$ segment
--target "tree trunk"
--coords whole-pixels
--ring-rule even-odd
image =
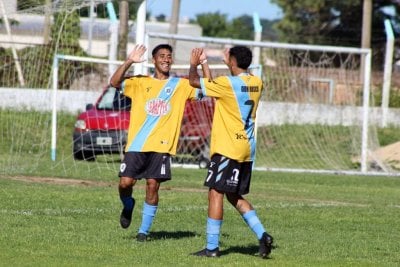
[[[129,15],[129,4],[127,0],[123,0],[119,2],[119,18],[118,47],[118,59],[121,60],[125,60],[127,56],[128,31],[129,25],[128,27]]]

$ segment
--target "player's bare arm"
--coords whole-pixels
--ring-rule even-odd
[[[212,78],[211,72],[209,67],[206,54],[203,48],[202,50],[201,48],[202,52],[199,59],[200,59],[200,63],[202,68],[203,73],[203,77],[208,78],[209,78],[210,81]]]
[[[189,79],[189,82],[191,86],[196,88],[200,88],[200,77],[197,70],[197,66],[201,64],[201,59],[202,53],[204,58],[204,53],[203,49],[199,48],[194,48],[192,51],[190,59]]]
[[[143,56],[147,49],[144,45],[135,45],[134,49],[132,50],[123,64],[119,66],[117,70],[115,71],[110,80],[110,85],[114,87],[119,88],[121,84],[124,79],[124,76],[126,72],[130,67],[132,64],[136,63],[140,63],[144,61]]]

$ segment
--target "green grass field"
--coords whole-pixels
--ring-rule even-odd
[[[144,194],[143,181],[139,182],[134,192],[137,202],[131,227],[127,231],[119,227],[120,204],[117,192],[117,177],[112,175],[84,180],[0,175],[0,223],[1,227],[0,242],[0,266],[196,266],[397,266],[400,262],[400,182],[399,177],[371,177],[254,172],[250,195],[246,196],[254,205],[260,218],[276,241],[277,248],[272,251],[270,259],[262,260],[256,256],[258,247],[256,237],[246,226],[236,211],[225,202],[225,215],[220,242],[222,256],[217,259],[193,257],[188,254],[204,247],[207,203],[207,191],[202,185],[206,171],[177,168],[173,170],[173,180],[162,185],[158,212],[151,231],[152,241],[139,244],[134,238],[140,222],[140,215]]]
[[[72,136],[76,115],[62,113],[58,114],[57,133],[57,155],[55,163],[50,160],[51,148],[51,114],[47,112],[18,111],[7,109],[0,109],[0,160],[0,175],[16,175],[53,176],[73,178],[97,179],[101,176],[107,176],[114,175],[119,164],[118,157],[99,157],[95,164],[91,163],[74,161],[72,155]],[[295,125],[283,125],[279,126],[263,127],[258,130],[257,152],[255,164],[259,167],[319,169],[332,170],[359,170],[359,163],[353,162],[353,158],[357,158],[361,150],[360,146],[354,138],[359,136],[356,129],[341,126]],[[379,142],[382,146],[397,142],[400,138],[399,128],[389,127],[382,129],[376,129]]]

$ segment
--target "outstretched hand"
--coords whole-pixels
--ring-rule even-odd
[[[202,52],[199,58],[200,62],[201,63],[202,63],[207,60],[207,56],[204,49],[202,49],[201,48]]]
[[[132,62],[133,63],[138,63],[143,62],[146,60],[142,58],[147,49],[144,45],[138,45],[138,43],[130,53],[128,56],[128,60]]]
[[[190,60],[190,64],[193,65],[197,66],[198,65],[202,62],[201,61],[205,59],[205,54],[202,48],[194,48],[192,51]]]

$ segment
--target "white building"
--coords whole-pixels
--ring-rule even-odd
[[[29,46],[43,44],[44,16],[18,13],[16,11],[16,0],[3,1],[8,19],[17,21],[19,25],[11,25],[11,36],[8,35],[4,25],[0,25],[0,47],[9,48],[12,43],[17,50]],[[107,19],[103,19],[95,18],[92,22],[87,18],[81,18],[81,33],[80,44],[83,49],[87,51],[89,55],[96,57],[105,57],[109,54],[110,38],[111,33],[110,28],[111,22]],[[202,30],[200,26],[195,24],[179,23],[178,28],[178,34],[182,35],[197,36],[202,36]],[[190,44],[183,42],[178,42],[174,49],[181,51],[175,55],[175,63],[187,62],[191,49]],[[161,22],[147,21],[145,25],[146,27],[145,32],[168,33],[170,24]],[[128,37],[128,51],[131,50],[135,42],[135,35],[136,30],[134,21],[129,21],[130,31]],[[168,42],[168,40],[152,39],[148,45],[150,50],[157,44],[161,42]],[[91,40],[89,40],[89,29],[92,30]]]

